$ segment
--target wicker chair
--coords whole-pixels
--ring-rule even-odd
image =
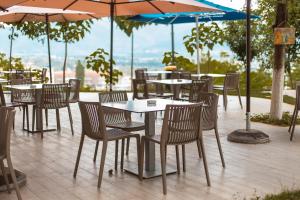
[[[205,92],[212,93],[213,93],[213,87],[214,89],[213,82],[213,77],[205,75],[206,76],[202,76],[201,75],[200,80],[208,82],[207,83],[207,87],[205,88]]]
[[[192,80],[192,84],[190,84],[188,90],[184,91],[187,93],[184,93],[182,92],[180,100],[192,102],[197,102],[199,92],[204,92],[207,86],[207,82],[206,81],[198,80]]]
[[[14,119],[15,115],[15,111],[14,108],[5,107],[1,107],[0,110],[0,168],[4,177],[5,182],[9,193],[11,192],[10,185],[7,173],[7,169],[6,171],[4,165],[4,161],[6,158],[8,168],[17,194],[18,200],[22,199],[17,181],[10,154],[10,137],[12,129]]]
[[[217,94],[211,93],[199,93],[197,101],[202,103],[206,105],[203,107],[202,118],[202,130],[205,131],[214,130],[218,146],[220,156],[223,168],[225,168],[225,163],[222,149],[219,136],[217,123],[218,115],[217,110],[218,112],[218,101],[219,97]],[[199,153],[201,149],[198,147]],[[198,155],[201,156],[201,154]]]
[[[196,142],[198,143],[201,149],[205,171],[206,175],[207,183],[210,187],[210,181],[206,159],[202,136],[202,132],[201,128],[202,124],[201,120],[202,108],[201,104],[196,104],[189,105],[167,105],[165,113],[162,127],[161,136],[158,135],[150,137],[148,136],[143,136],[141,144],[140,175],[140,179],[142,179],[143,175],[144,149],[145,141],[153,142],[160,145],[161,167],[162,171],[163,191],[164,195],[167,193],[166,174],[166,150],[168,145],[172,145],[176,147],[176,151],[177,166],[178,174],[180,169],[179,164],[178,146],[183,144],[183,163],[185,163],[185,145],[189,143]],[[185,164],[183,169],[185,172]]]
[[[140,138],[139,134],[133,134],[120,129],[114,129],[106,130],[106,126],[104,118],[103,110],[99,102],[79,102],[80,112],[81,110],[82,126],[82,132],[81,139],[78,152],[75,168],[73,176],[76,178],[79,163],[82,149],[84,140],[86,136],[94,140],[101,141],[103,142],[102,149],[101,159],[99,173],[98,184],[98,188],[102,187],[101,186],[102,179],[105,160],[108,143],[109,141],[113,141],[126,139],[132,137],[136,138],[137,146],[137,158],[139,164],[139,158]]]
[[[140,80],[148,80],[148,75],[144,72],[148,70],[146,68],[142,68],[140,69],[136,69],[135,72],[135,79]]]
[[[238,73],[227,73],[224,80],[224,85],[222,86],[215,86],[214,89],[218,90],[222,90],[223,92],[223,103],[226,111],[227,109],[227,104],[228,100],[227,95],[228,91],[236,91],[239,99],[239,101],[241,108],[243,108],[240,93],[240,88],[239,84],[240,78],[240,74]]]
[[[70,92],[69,103],[77,103],[79,102],[80,86],[80,80],[78,79],[69,79]]]
[[[133,99],[147,99],[156,97],[157,96],[153,93],[149,93],[148,87],[147,83],[145,79],[134,79],[132,80],[133,88]]]
[[[11,80],[16,79],[21,79],[25,78],[25,75],[24,70],[18,70],[17,68],[16,72],[11,74],[10,78]]]
[[[104,119],[107,127],[119,129],[129,132],[140,131],[145,129],[145,125],[144,123],[132,121],[130,112],[109,108],[103,107]],[[99,93],[99,99],[100,103],[128,101],[127,93],[124,91],[119,91],[115,92],[107,92]],[[115,168],[117,171],[118,157],[118,150],[119,142],[120,141],[116,140],[115,149]],[[125,140],[123,138],[122,142],[121,153],[121,169],[123,169],[124,153]],[[94,159],[94,163],[96,160],[96,158],[98,150],[99,141],[97,141],[95,150]],[[127,139],[126,155],[128,155],[130,142],[130,138]]]
[[[69,104],[69,99],[70,89],[68,84],[44,84],[42,88],[42,94],[41,103],[42,104],[38,105],[40,109],[46,109],[50,110],[52,109],[56,110],[56,111],[57,128],[59,132],[61,130],[59,109],[63,108],[67,108],[69,116],[72,135],[74,135],[73,124],[72,116]],[[40,120],[41,134],[41,138],[43,138],[43,121],[42,116],[41,114]]]
[[[290,133],[290,141],[292,141],[293,140],[294,132],[297,120],[299,109],[300,111],[300,84],[297,84],[296,87],[296,99],[295,106],[293,114],[291,123],[288,130]]]

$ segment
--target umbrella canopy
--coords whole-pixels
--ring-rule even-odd
[[[111,22],[110,29],[111,27],[110,50],[110,91],[112,91],[113,73],[113,39],[114,17],[117,16],[131,16],[141,14],[162,13],[160,14],[179,12],[198,12],[202,11],[209,12],[219,11],[219,9],[205,3],[206,2],[202,2],[191,0],[103,0],[99,1],[93,0],[29,0],[21,4],[24,5],[38,7],[56,8],[77,10],[90,12],[95,13],[100,17],[111,17]]]
[[[198,25],[199,22],[222,21],[231,20],[246,20],[247,14],[243,12],[233,9],[229,7],[222,6],[205,0],[196,0],[200,3],[205,3],[205,4],[216,8],[220,10],[219,12],[184,12],[178,13],[156,14],[148,14],[138,15],[130,18],[130,20],[142,22],[148,22],[160,24],[171,24],[172,48],[172,58],[174,62],[174,43],[173,24],[192,23],[196,23],[196,31],[197,37],[196,35],[197,51],[197,73],[200,73],[200,60],[199,43],[198,36],[199,38]],[[260,17],[252,15],[251,18],[258,18]]]
[[[21,3],[25,1],[23,0],[1,0],[0,3],[0,12],[1,10],[4,11],[8,8],[10,7]]]
[[[23,6],[14,6],[9,8],[4,12],[0,12],[0,22],[11,23],[35,22],[46,22],[47,45],[48,49],[49,73],[50,71],[50,81],[52,84],[52,75],[51,54],[50,48],[49,29],[49,22],[65,22],[74,21],[85,20],[97,17],[94,14],[86,12],[78,11],[67,10],[48,8],[42,8]],[[10,63],[11,61],[12,43],[12,39],[11,37],[10,56]],[[12,35],[14,30],[12,29]],[[11,62],[10,65],[11,67]]]

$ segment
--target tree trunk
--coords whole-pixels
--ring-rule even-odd
[[[68,50],[67,52],[68,48],[68,45],[67,44],[69,43],[65,42],[65,54],[63,68],[63,83],[65,83],[65,78],[66,70],[67,58]]]
[[[276,45],[275,47],[274,58],[273,76],[272,85],[272,95],[271,100],[270,117],[274,119],[281,119],[282,117],[282,110],[283,94],[284,82],[285,62],[285,58],[286,54],[285,45]],[[276,22],[274,26],[275,27],[285,27],[287,24],[287,7],[286,0],[281,1],[283,2],[277,2]]]

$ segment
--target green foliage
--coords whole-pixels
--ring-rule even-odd
[[[203,50],[205,46],[206,47],[211,50],[212,50],[215,45],[218,44],[223,44],[223,40],[224,36],[222,30],[216,22],[212,22],[211,24],[207,24],[201,23],[198,27],[199,35],[198,40],[199,38],[199,48]],[[183,38],[186,49],[192,56],[197,49],[197,45],[196,43],[197,33],[196,28],[193,28],[190,35],[187,35]]]
[[[256,122],[258,122],[273,125],[281,126],[285,127],[290,125],[292,120],[292,114],[291,116],[289,112],[284,112],[282,116],[282,119],[274,119],[270,117],[270,114],[259,114],[251,116],[251,121]],[[298,118],[296,122],[298,124],[300,124],[300,119]]]
[[[264,197],[261,197],[256,195],[256,197],[253,197],[249,200],[299,200],[300,198],[300,190],[286,190],[278,194],[269,194]]]
[[[76,70],[75,68],[76,74],[76,78],[80,80],[81,80],[80,85],[81,89],[82,88],[84,87],[85,75],[85,68],[79,59],[76,64]]]
[[[147,23],[140,22],[134,21],[132,21],[128,20],[128,17],[121,16],[119,17],[115,17],[115,21],[117,25],[127,36],[131,36],[131,33],[132,35],[134,29],[138,30],[138,29],[143,27],[147,25]]]
[[[174,55],[174,64],[172,61],[172,52],[165,52],[164,55],[162,62],[162,64],[166,65],[166,66],[170,65],[174,65],[177,66],[178,69],[181,69],[186,71],[195,72],[196,70],[196,65],[187,58],[175,52]]]
[[[90,69],[91,69],[96,72],[102,77],[106,80],[105,81],[107,87],[110,82],[110,63],[107,59],[109,55],[104,49],[100,48],[98,48],[98,49],[85,58],[87,63],[87,68]],[[123,74],[122,72],[117,69],[113,69],[113,71],[112,84],[114,85],[118,82],[119,78],[119,76],[122,76]],[[115,61],[113,59],[113,65],[115,65]]]
[[[0,52],[0,65],[4,71],[10,70],[9,60],[10,59],[6,57],[6,54]],[[23,63],[22,62],[21,58],[18,58],[12,57],[12,63],[11,65],[12,69],[24,69],[25,67]]]

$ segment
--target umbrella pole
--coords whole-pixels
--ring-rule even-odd
[[[12,25],[11,30],[11,34],[10,43],[10,47],[9,62],[9,68],[11,72],[12,70],[12,52],[13,38],[14,32],[14,28]]]
[[[251,0],[247,0],[247,11],[246,42],[246,61],[247,59],[246,66],[246,129],[242,129],[236,130],[229,134],[227,138],[229,141],[233,142],[242,143],[253,144],[257,144],[266,143],[270,141],[269,136],[264,133],[261,131],[253,129],[251,129],[250,124],[250,87],[251,81],[250,83],[251,63],[251,18],[250,20],[251,14]]]
[[[50,44],[49,31],[49,17],[46,13],[46,30],[47,38],[48,54],[49,67],[50,79],[50,83],[52,83],[52,73],[51,58]]]
[[[174,36],[174,26],[175,25],[171,24],[171,41],[172,55],[172,63],[174,66],[175,62],[175,51]]]
[[[199,24],[199,16],[195,16],[196,26],[196,43],[197,59],[197,74],[200,74],[200,58],[201,60],[200,56],[199,41],[199,32],[198,28]]]
[[[133,79],[133,74],[134,60],[134,32],[132,32],[131,37],[131,82]],[[131,89],[133,92],[133,87],[131,83]]]
[[[115,7],[114,2],[115,1],[111,2],[110,9],[111,25],[111,29],[110,46],[110,72],[109,70],[110,76],[110,91],[112,91],[113,79],[113,41],[114,25],[114,11]]]

